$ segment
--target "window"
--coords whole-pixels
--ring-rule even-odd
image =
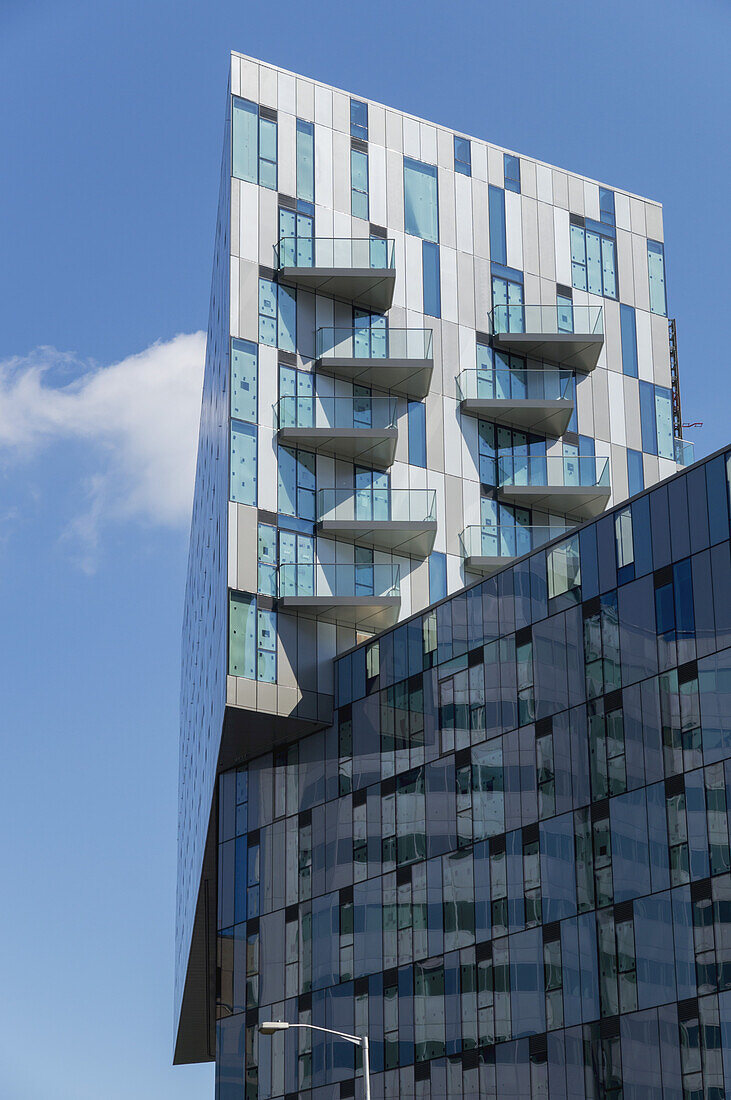
[[[229,608],[229,674],[270,683],[276,682],[276,612],[257,608],[256,597],[241,593],[231,593]]]
[[[431,242],[439,242],[438,224],[438,204],[437,171],[435,166],[404,157],[404,204],[405,232]]]
[[[280,528],[279,535],[279,559],[281,571],[280,595],[314,595],[314,554],[315,546],[313,536],[293,532]]]
[[[233,339],[231,345],[231,417],[251,423],[257,423],[257,377],[258,373],[257,360],[257,346],[251,342]]]
[[[279,371],[279,390],[278,421],[279,427],[307,427],[314,426],[314,376],[309,372],[300,370],[280,364]]]
[[[273,597],[277,597],[277,528],[270,525],[258,523],[258,574],[257,587],[259,593]]]
[[[351,149],[351,211],[353,216],[367,220],[369,216],[368,170],[368,155],[360,150]]]
[[[424,314],[435,317],[441,317],[440,276],[440,262],[438,245],[425,240],[422,245],[423,289],[423,310]]]
[[[648,239],[647,244],[650,299],[650,306],[651,312],[665,316],[667,315],[667,305],[664,262],[664,249],[662,243]]]
[[[314,262],[313,247],[314,221],[313,216],[300,212],[296,213],[291,210],[280,208],[279,213],[279,246],[280,250],[279,267],[287,266],[312,267]]]
[[[615,225],[615,210],[614,191],[600,187],[599,190],[600,216],[600,222],[613,226]]]
[[[624,374],[634,378],[638,378],[638,362],[635,309],[629,305],[621,304],[620,309],[621,341],[623,370]]]
[[[314,127],[312,123],[297,118],[296,127],[296,184],[297,198],[310,203],[314,203]]]
[[[232,170],[235,177],[275,190],[277,186],[277,123],[275,119],[264,117],[256,104],[234,96],[233,103],[232,140]]]
[[[296,344],[296,294],[294,290],[269,280],[259,278],[259,342],[271,346],[294,353]]]
[[[250,506],[256,506],[257,500],[257,427],[233,419],[231,423],[230,484],[230,500]]]
[[[316,482],[315,477],[316,467],[314,454],[289,447],[280,446],[278,452],[278,511],[284,515],[293,516],[313,522],[315,518],[315,496]]]
[[[445,554],[437,552],[432,552],[429,557],[429,601],[433,603],[446,597],[447,593],[446,558]]]
[[[471,177],[471,143],[468,139],[454,135],[454,168],[455,172]]]
[[[389,476],[386,472],[378,471],[365,467],[355,466],[354,471],[355,506],[355,517],[357,521],[367,520],[387,521],[390,517],[390,503]]]
[[[505,210],[505,195],[503,190],[490,184],[489,189],[489,224],[490,246],[490,257],[492,261],[503,265],[507,265],[506,225]]]
[[[350,103],[351,136],[360,138],[366,142],[368,139],[368,107],[367,103],[351,98]]]
[[[634,573],[633,565],[634,561],[634,552],[632,518],[631,509],[627,507],[615,515],[615,541],[619,584],[629,579],[633,579]]]
[[[674,459],[674,444],[672,420],[672,400],[671,391],[665,387],[655,386],[647,382],[640,381],[640,404],[642,447],[644,452],[668,459]]]
[[[571,590],[580,588],[581,578],[578,536],[573,536],[547,553],[548,589],[549,598],[555,597]]]
[[[499,332],[520,332],[524,330],[523,286],[521,273],[510,269],[503,269],[507,273],[499,275],[495,274],[493,269],[492,280],[493,330]]]
[[[628,448],[627,453],[628,481],[628,490],[630,497],[644,489],[644,481],[642,453]]]
[[[426,439],[425,406],[421,401],[409,401],[407,413],[408,419],[408,458],[409,464],[426,468]]]
[[[617,298],[615,229],[600,223],[590,222],[587,218],[585,226],[572,224],[570,228],[571,237],[572,283],[574,288],[585,290],[598,295]]]
[[[520,168],[520,161],[518,157],[507,153],[504,156],[504,183],[505,189],[518,193],[521,191]]]

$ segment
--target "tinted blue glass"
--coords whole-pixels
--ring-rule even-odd
[[[520,174],[520,161],[518,157],[507,153],[504,156],[504,184],[506,189],[520,194],[521,187]]]
[[[443,553],[433,552],[429,557],[429,599],[431,603],[444,598],[447,593],[446,557]]]
[[[426,241],[435,242],[439,241],[437,170],[434,166],[404,157],[404,209],[405,231]]]
[[[638,377],[638,364],[635,309],[630,306],[621,303],[620,308],[621,342],[623,370],[626,375],[633,377]]]
[[[642,446],[643,452],[650,454],[657,455],[657,433],[654,388],[651,383],[640,381],[639,386]]]
[[[419,401],[408,401],[408,460],[411,464],[426,468],[426,436],[425,407],[424,403]]]
[[[600,218],[601,222],[611,225],[615,225],[615,209],[614,192],[608,189],[599,187],[600,205]]]
[[[351,98],[350,103],[351,135],[360,138],[364,140],[368,140],[368,107],[367,103]]]
[[[496,186],[489,185],[489,222],[490,244],[490,257],[492,261],[503,265],[507,265],[505,202],[504,191]]]
[[[627,453],[628,483],[629,495],[632,496],[641,491],[644,487],[644,478],[642,453],[628,448]]]
[[[440,274],[439,246],[425,240],[422,246],[423,278],[423,313],[429,316],[441,317]]]
[[[470,140],[454,135],[454,165],[455,171],[468,176],[471,176],[471,145]]]

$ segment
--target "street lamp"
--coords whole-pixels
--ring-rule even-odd
[[[365,1100],[370,1100],[371,1096],[370,1087],[369,1062],[369,1044],[367,1034],[361,1037],[314,1025],[302,1023],[291,1023],[283,1021],[269,1021],[258,1024],[261,1034],[269,1035],[292,1028],[306,1028],[336,1036],[362,1048],[363,1052],[364,1081],[365,1091]]]

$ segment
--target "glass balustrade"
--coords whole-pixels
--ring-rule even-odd
[[[674,437],[674,454],[676,463],[685,466],[693,464],[695,460],[694,443],[687,441],[680,437]]]
[[[288,268],[339,269],[377,269],[386,270],[394,268],[394,239],[364,238],[282,237],[275,248],[277,266],[281,271]]]
[[[396,399],[384,396],[327,397],[317,396],[285,396],[280,399],[276,406],[278,429],[320,429],[325,430],[340,429],[356,431],[360,429],[384,430],[396,428]]]
[[[468,558],[511,558],[523,555],[572,530],[573,526],[559,522],[545,525],[500,525],[494,524],[468,527],[462,532],[460,539],[463,557]]]
[[[460,400],[573,400],[573,375],[571,371],[547,368],[542,370],[515,368],[480,368],[463,370],[457,378],[458,395]]]
[[[580,335],[598,337],[603,335],[603,310],[601,306],[589,305],[546,305],[505,304],[494,307],[489,316],[492,334],[519,333],[547,336]]]
[[[609,460],[605,457],[581,456],[577,457],[555,456],[514,456],[507,457],[499,457],[495,460],[498,486],[579,487],[596,487],[610,489]]]
[[[295,597],[351,600],[370,597],[374,599],[399,596],[400,573],[399,566],[391,563],[379,564],[342,564],[308,563],[304,564],[281,564],[278,570],[278,594],[280,598]]]
[[[431,329],[364,326],[351,328],[320,328],[317,332],[317,358],[372,359],[431,359],[433,355],[433,334]]]
[[[436,494],[434,490],[411,489],[392,489],[384,488],[349,489],[326,488],[318,490],[317,511],[318,520],[323,523],[353,523],[386,522],[394,524],[423,524],[436,522]]]

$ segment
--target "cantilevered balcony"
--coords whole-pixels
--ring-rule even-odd
[[[609,463],[607,458],[589,456],[571,457],[512,456],[498,458],[496,462],[497,484],[502,498],[519,506],[538,508],[559,513],[577,521],[594,517],[603,511],[610,498]]]
[[[521,355],[545,360],[584,372],[592,371],[596,366],[604,341],[602,306],[586,305],[533,305],[511,304],[496,306],[489,315],[490,329],[494,348],[510,350]]]
[[[306,238],[282,237],[275,249],[279,281],[288,285],[299,286],[381,312],[388,310],[392,303],[396,276],[393,240],[376,238]]]
[[[437,527],[435,490],[421,489],[332,489],[319,489],[317,500],[318,532],[324,535],[332,535],[359,544],[398,552],[422,558],[428,556],[433,547]]]
[[[470,526],[459,535],[465,570],[490,574],[509,564],[510,560],[536,549],[548,542],[569,532],[574,526],[560,523],[541,526],[507,526],[490,524],[481,526]]]
[[[396,399],[391,397],[358,397],[284,396],[276,404],[279,442],[294,446],[301,446],[313,451],[381,467],[388,467],[393,463],[397,438],[396,415]]]
[[[408,397],[421,399],[428,393],[433,367],[433,335],[431,329],[417,328],[394,328],[383,327],[340,328],[319,328],[317,334],[317,370],[364,385],[400,393]]]
[[[281,564],[278,570],[278,586],[279,604],[281,608],[295,610],[314,618],[351,625],[370,631],[381,630],[397,622],[400,605],[399,566],[392,564]]]
[[[677,464],[684,466],[692,465],[695,460],[694,443],[677,436],[674,439],[674,457]]]
[[[461,411],[515,427],[557,437],[562,435],[568,426],[574,407],[573,375],[570,371],[548,368],[543,370],[488,367],[461,371],[457,381]]]

